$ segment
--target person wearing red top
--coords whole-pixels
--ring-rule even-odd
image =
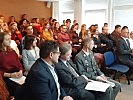
[[[41,27],[39,18],[33,18],[31,22],[33,27],[35,27],[40,33],[41,31]]]
[[[59,32],[57,36],[58,38],[57,39],[59,43],[59,44],[63,43],[63,42],[72,44],[72,42],[68,34],[67,32],[66,34],[67,28],[67,26],[65,25],[61,25],[60,30],[61,28],[61,32],[60,33]]]
[[[10,78],[17,78],[22,77],[23,73],[22,72],[23,68],[19,60],[18,56],[14,50],[10,48],[10,44],[11,38],[10,34],[5,32],[0,32],[0,74],[2,75],[5,82],[8,88],[10,94],[13,95],[14,95],[15,90],[18,85],[19,84],[17,84],[9,79]]]

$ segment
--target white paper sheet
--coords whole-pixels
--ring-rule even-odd
[[[21,85],[25,82],[26,77],[24,76],[20,77],[22,78],[8,78],[11,80]]]
[[[108,87],[111,86],[110,84],[97,81],[91,81],[90,83],[89,81],[85,88],[86,90],[90,90],[97,91],[105,92]]]

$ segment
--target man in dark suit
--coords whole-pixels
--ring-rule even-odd
[[[75,71],[77,71],[76,67],[73,63],[71,59],[70,61],[71,56],[72,48],[70,44],[65,43],[61,45],[60,48],[61,53],[60,58],[58,64],[57,62],[55,69],[56,67],[57,72],[61,85],[64,89],[66,93],[74,98],[74,100],[96,100],[94,99],[101,100],[112,100],[111,97],[110,91],[107,88],[107,91],[105,93],[93,91],[89,91],[85,89],[85,87],[90,80],[84,75],[80,75]]]
[[[58,78],[54,70],[54,67],[52,65],[58,62],[59,54],[60,56],[59,48],[58,44],[54,41],[45,41],[45,43],[42,43],[40,49],[40,58],[34,64],[30,70],[25,82],[17,91],[16,94],[16,100],[61,100],[59,99],[66,100],[73,100],[70,96],[66,96],[65,92],[63,90],[58,82]]]
[[[119,41],[118,42],[119,45],[117,46],[118,56],[120,62],[127,65],[128,67],[129,65],[130,71],[133,70],[133,53],[130,47],[130,44],[128,39],[129,35],[129,30],[127,26],[124,26],[121,30],[121,37]]]
[[[96,81],[100,81],[104,82],[109,81],[113,82],[116,85],[113,87],[110,86],[108,89],[111,91],[111,95],[112,99],[110,100],[115,100],[115,98],[118,93],[120,89],[120,84],[117,82],[111,79],[106,77],[104,74],[105,73],[102,73],[98,67],[94,58],[93,52],[91,51],[94,45],[94,41],[90,38],[87,38],[83,40],[82,43],[82,47],[83,47],[81,51],[77,54],[75,59],[78,71],[81,75],[85,75],[88,78]]]

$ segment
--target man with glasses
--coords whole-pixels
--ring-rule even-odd
[[[45,41],[45,43],[42,43],[40,47],[40,57],[34,64],[30,70],[25,82],[22,86],[22,87],[19,88],[16,93],[17,93],[16,100],[73,100],[70,96],[66,96],[65,92],[64,91],[60,86],[60,84],[58,82],[58,78],[54,69],[54,64],[57,63],[58,63],[58,59],[60,55],[59,48],[58,44],[54,41]]]
[[[72,44],[72,42],[69,36],[66,32],[67,30],[67,26],[65,25],[61,25],[60,30],[61,28],[61,32],[57,34],[59,35],[57,35],[58,39],[57,37],[59,44],[66,42],[64,43],[68,43]]]

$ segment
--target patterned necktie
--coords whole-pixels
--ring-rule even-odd
[[[67,66],[71,72],[75,77],[78,77],[79,76],[74,69],[69,63],[70,62],[66,62]]]

